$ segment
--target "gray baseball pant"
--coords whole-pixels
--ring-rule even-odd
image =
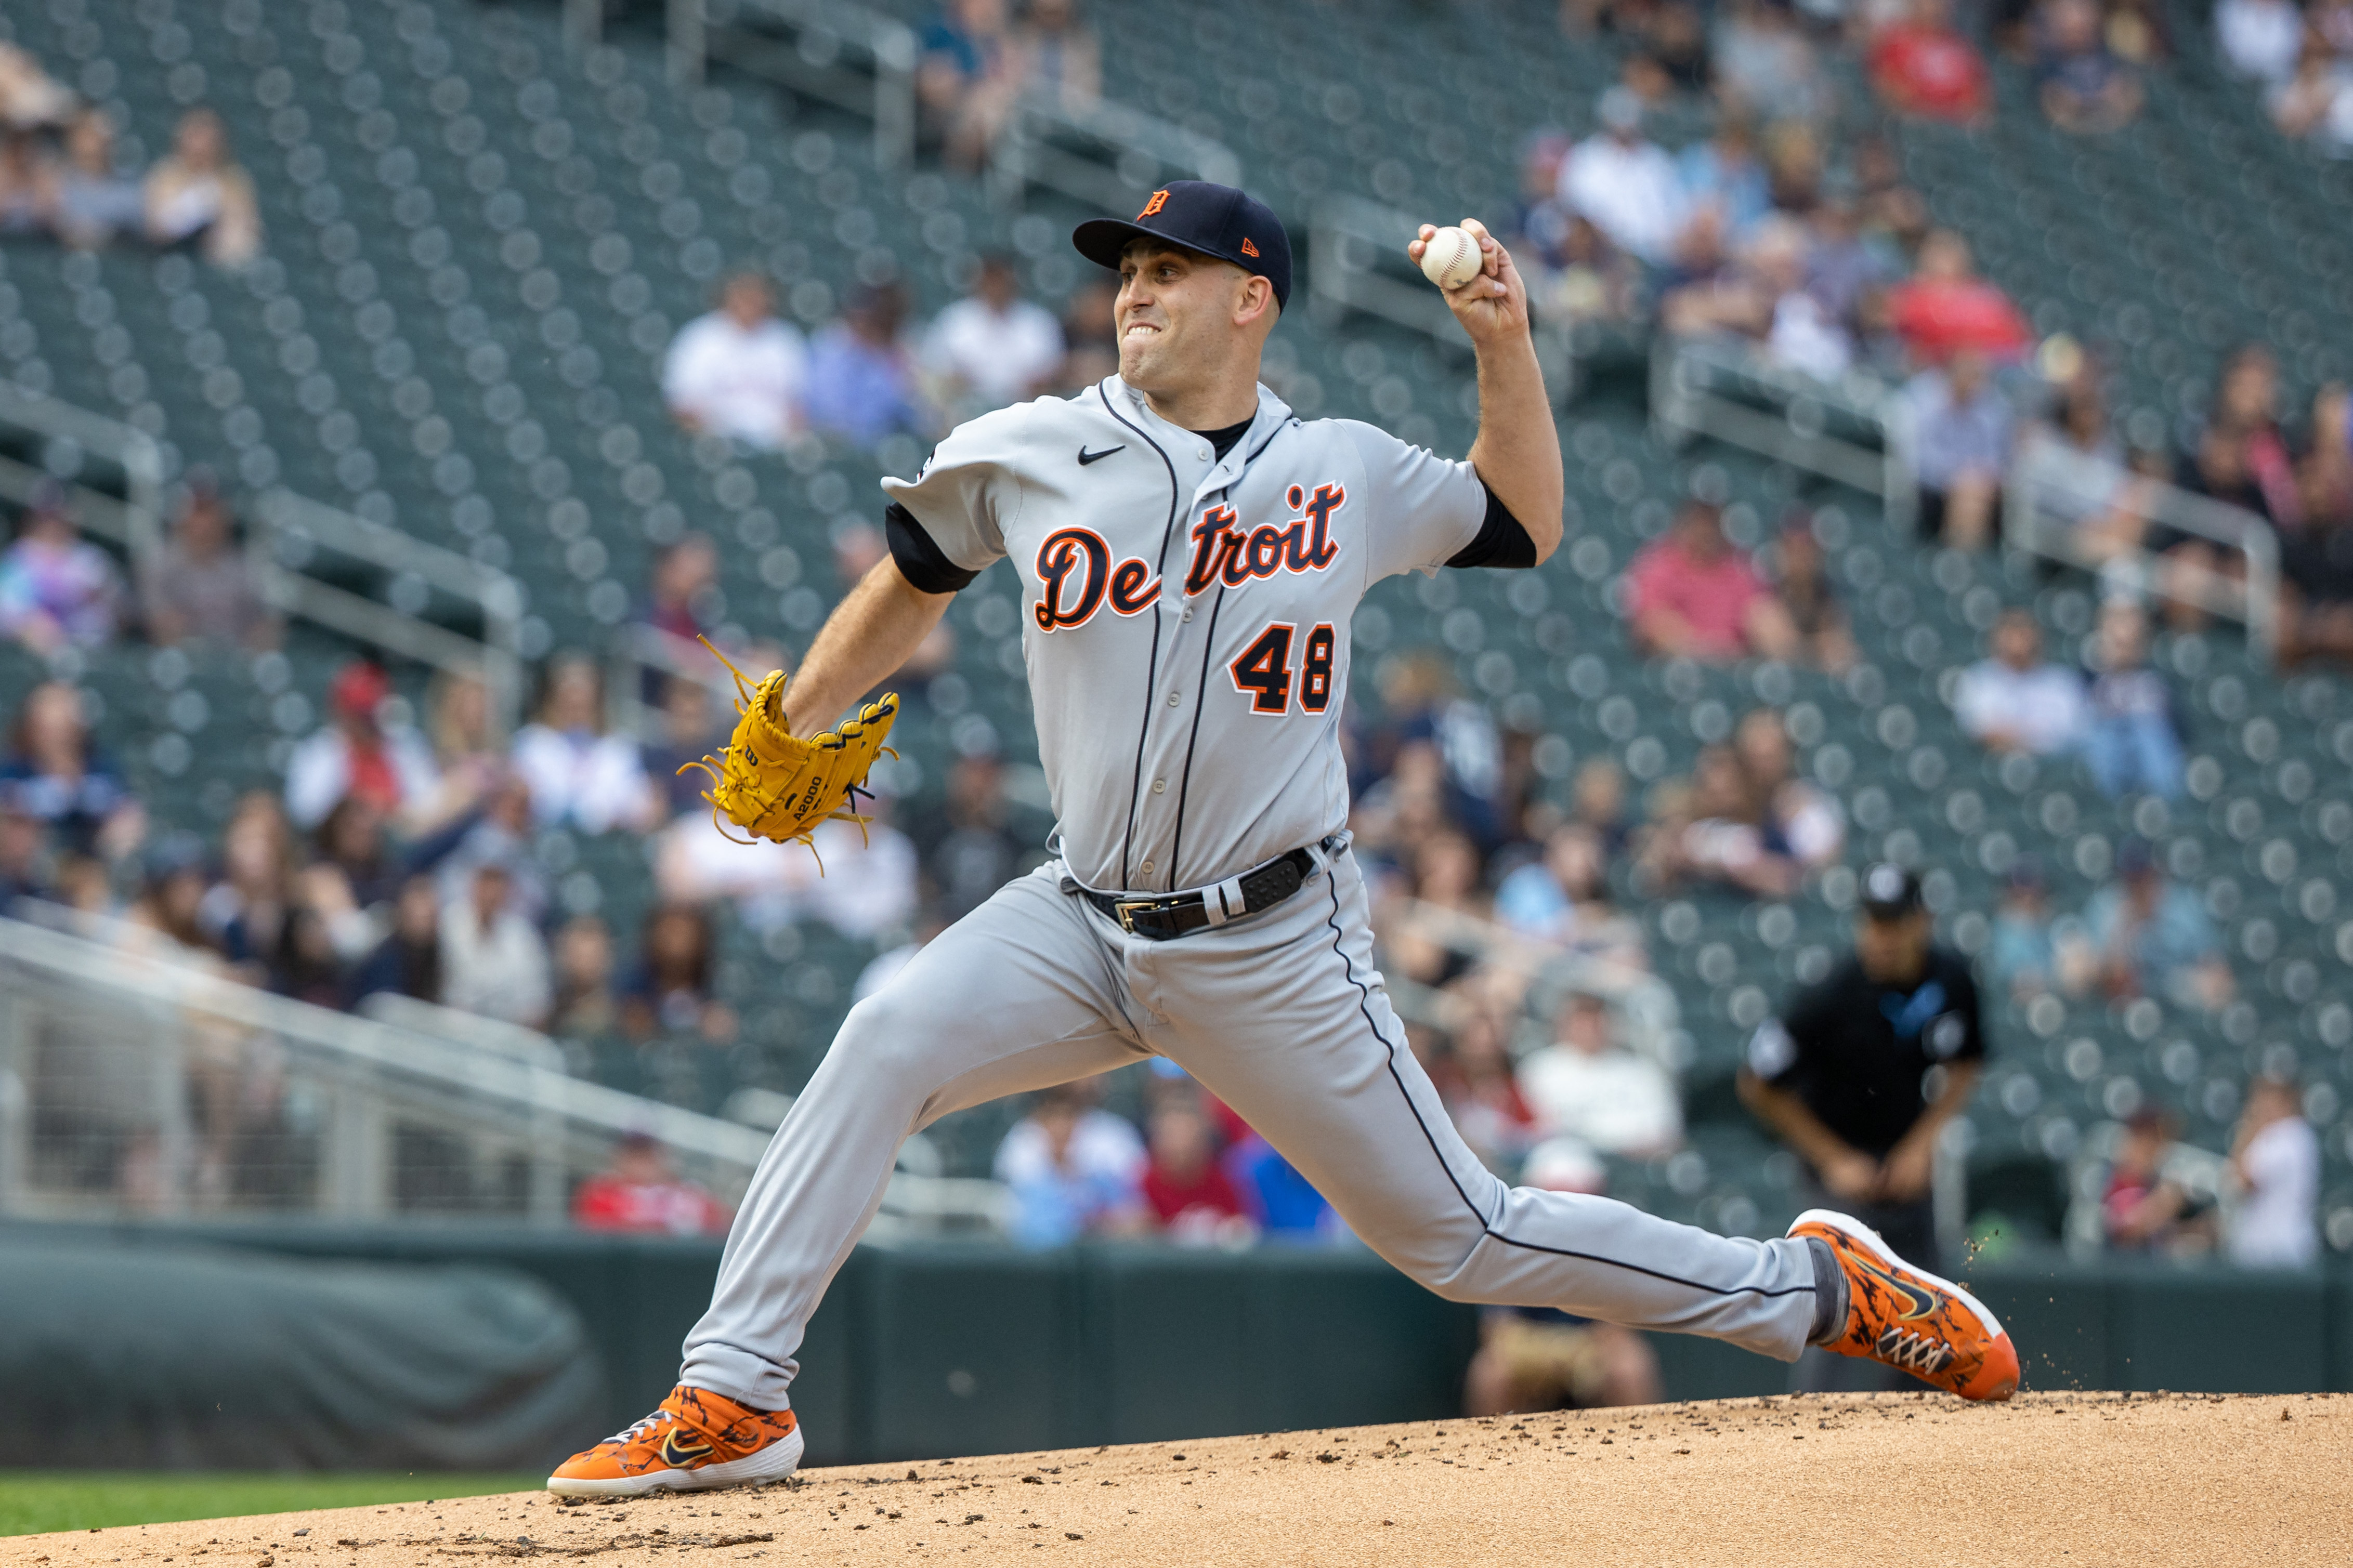
[[[881,990],[857,1005],[766,1152],[729,1235],[711,1308],[686,1339],[681,1381],[761,1408],[785,1407],[806,1322],[879,1206],[902,1140],[949,1112],[1165,1054],[1235,1109],[1324,1195],[1360,1238],[1398,1268],[1450,1300],[1554,1308],[1632,1327],[1705,1334],[1788,1362],[1803,1351],[1817,1311],[1813,1260],[1804,1242],[1728,1237],[1652,1216],[1606,1198],[1504,1185],[1464,1144],[1416,1058],[1374,967],[1366,891],[1354,857],[1345,851],[1287,900],[1259,915],[1161,942],[1129,935],[1080,896],[1061,891],[1059,863],[1018,879],[934,940]]]

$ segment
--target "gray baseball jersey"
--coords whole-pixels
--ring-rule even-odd
[[[1095,889],[1162,892],[1206,886],[1342,828],[1347,814],[1346,774],[1339,739],[1355,607],[1372,583],[1397,573],[1440,565],[1473,543],[1488,513],[1488,493],[1473,469],[1352,420],[1303,421],[1263,386],[1250,427],[1219,459],[1206,437],[1166,422],[1114,376],[1071,399],[1043,399],[976,417],[943,441],[917,480],[882,483],[959,574],[1010,557],[1023,580],[1024,646],[1039,746],[1071,874]]]
[[[680,1381],[765,1409],[786,1405],[807,1318],[881,1204],[903,1139],[953,1110],[1165,1055],[1241,1114],[1325,1196],[1359,1237],[1411,1276],[1454,1300],[1544,1306],[1621,1323],[1711,1335],[1791,1361],[1812,1332],[1823,1296],[1805,1242],[1718,1237],[1594,1196],[1505,1186],[1462,1142],[1407,1041],[1373,959],[1366,885],[1342,833],[1348,802],[1337,734],[1353,609],[1370,583],[1411,568],[1527,557],[1526,539],[1472,470],[1350,421],[1301,422],[1263,389],[1250,426],[1220,459],[1208,438],[1166,423],[1116,377],[1074,399],[1041,401],[984,416],[951,434],[916,480],[884,482],[914,527],[893,521],[892,552],[915,585],[944,592],[1008,555],[1025,581],[1025,647],[1044,763],[1061,824],[1063,858],[1016,880],[928,943],[896,977],[858,1005],[770,1145],[732,1228],[711,1308],[688,1337]],[[1167,941],[1138,934],[1071,889],[1157,893],[1204,887],[1311,844],[1314,872],[1278,903]]]

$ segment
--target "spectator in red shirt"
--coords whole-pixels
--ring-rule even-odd
[[[1725,663],[1753,656],[1788,660],[1798,653],[1800,640],[1788,615],[1748,558],[1725,540],[1717,506],[1695,500],[1687,503],[1668,533],[1645,547],[1634,559],[1628,572],[1628,612],[1635,645],[1650,655]]]
[[[438,795],[440,783],[430,745],[406,719],[389,678],[376,665],[359,659],[343,665],[330,683],[327,704],[331,721],[296,746],[286,766],[285,800],[294,826],[308,831],[322,825],[338,803],[349,796],[364,802],[386,817],[396,819],[430,810]]]
[[[1242,1200],[1216,1157],[1217,1131],[1195,1095],[1173,1097],[1152,1116],[1148,1140],[1149,1162],[1142,1182],[1142,1194],[1158,1225],[1179,1242],[1215,1242],[1238,1232],[1245,1236],[1251,1226]]]
[[[1465,1142],[1489,1168],[1502,1172],[1516,1171],[1538,1139],[1537,1120],[1520,1091],[1507,1042],[1512,1019],[1492,994],[1482,993],[1478,980],[1465,980],[1443,993],[1443,1005],[1449,1016],[1444,1046],[1429,1066],[1431,1082]]]
[[[657,1141],[646,1133],[629,1133],[620,1139],[608,1169],[583,1184],[575,1194],[572,1212],[575,1226],[587,1230],[693,1236],[724,1235],[731,1222],[731,1212],[702,1186],[675,1174]]]
[[[1985,62],[1969,40],[1951,26],[1947,0],[1913,0],[1908,16],[1882,29],[1872,41],[1867,60],[1872,79],[1881,97],[1897,111],[1966,124],[1981,121],[1992,106],[1991,84]]]
[[[1967,240],[1949,229],[1933,230],[1922,242],[1915,276],[1892,289],[1888,303],[1890,321],[1918,364],[1941,365],[1958,351],[1972,350],[1994,359],[2014,358],[2031,342],[2031,328],[2015,306],[1996,285],[1975,276]]]

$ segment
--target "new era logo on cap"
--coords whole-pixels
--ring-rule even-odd
[[[1245,237],[1241,241],[1240,247],[1243,255],[1256,258],[1260,254],[1257,247],[1250,238]]]

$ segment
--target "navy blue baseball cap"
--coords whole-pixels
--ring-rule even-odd
[[[1096,219],[1079,225],[1071,237],[1080,254],[1103,267],[1116,270],[1124,249],[1135,238],[1148,237],[1227,261],[1269,280],[1279,306],[1286,309],[1292,283],[1292,258],[1286,232],[1269,207],[1238,188],[1200,181],[1176,181],[1153,192],[1134,220]]]
[[[1889,862],[1880,862],[1870,867],[1863,874],[1859,890],[1862,906],[1871,918],[1881,921],[1894,921],[1905,918],[1924,907],[1921,881],[1911,870]]]

